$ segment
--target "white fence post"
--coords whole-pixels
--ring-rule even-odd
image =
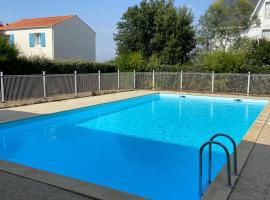
[[[212,83],[211,92],[214,93],[214,88],[215,76],[215,72],[213,70],[212,75]]]
[[[152,79],[153,77],[152,84],[152,90],[155,90],[155,71],[153,69]]]
[[[180,78],[180,91],[184,90],[183,89],[183,71],[181,69]]]
[[[248,96],[250,92],[250,82],[251,74],[252,73],[248,72],[248,78],[247,91]]]
[[[134,81],[133,84],[135,90],[136,88],[136,71],[134,69],[133,75]]]
[[[74,71],[74,88],[75,96],[76,98],[78,93],[77,86],[77,71]]]
[[[98,74],[98,89],[100,93],[101,90],[101,73],[99,69]]]
[[[48,98],[47,97],[46,88],[46,73],[44,70],[42,74],[43,84],[43,91],[44,99]]]
[[[118,83],[117,81],[118,87],[118,93],[120,90],[120,71],[118,69],[117,75]]]
[[[0,77],[1,81],[0,79],[1,83],[1,102],[4,103],[5,102],[4,93],[5,95],[4,88],[4,84],[3,77],[4,79],[3,74],[3,72],[0,72]]]

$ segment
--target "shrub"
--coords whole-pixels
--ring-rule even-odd
[[[244,54],[240,52],[228,51],[229,52],[221,51],[215,51],[213,52],[205,53],[201,61],[202,61],[202,66],[207,69],[205,70],[208,71],[214,71],[218,73],[237,73],[241,72],[243,67],[245,63],[245,54]]]
[[[17,58],[18,54],[18,50],[17,49],[14,45],[10,45],[6,36],[0,35],[0,62],[8,62]]]
[[[141,53],[135,52],[136,53],[125,54],[121,55],[116,58],[114,62],[120,71],[134,71],[132,70],[141,71],[145,71],[146,62]]]
[[[40,58],[34,57],[36,58],[30,58],[20,57],[18,58],[13,60],[9,62],[4,63],[4,64],[0,62],[0,71],[3,71],[5,75],[6,74],[41,74],[43,70],[44,71],[49,74],[57,74],[70,73],[74,73],[75,69],[79,73],[97,73],[99,70],[104,73],[107,72],[115,72],[117,69],[116,65],[112,64],[102,63],[96,63],[77,61],[53,61],[48,59]]]
[[[259,39],[261,40],[252,40],[251,47],[246,56],[247,56],[248,64],[260,66],[269,66],[270,68],[270,41],[268,41],[264,39]]]

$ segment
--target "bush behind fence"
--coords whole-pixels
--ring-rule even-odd
[[[22,75],[1,75],[0,80],[0,98],[2,103],[2,107],[6,107],[27,104],[64,99],[94,95],[98,94],[140,89],[183,91],[205,92],[212,93],[233,93],[259,95],[270,95],[270,75],[254,74],[226,74],[204,73],[191,73],[157,72],[127,72],[105,73],[77,74],[76,71],[74,74]]]

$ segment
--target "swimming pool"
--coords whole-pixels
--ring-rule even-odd
[[[178,95],[170,94],[155,94],[116,102],[40,117],[0,125],[0,159],[6,160],[43,170],[94,183],[152,199],[198,199],[198,148],[215,133],[224,132],[230,135],[239,143],[251,125],[265,106],[267,101],[244,100],[238,103],[229,98],[217,98],[197,96],[188,96],[184,98]],[[225,161],[223,153],[220,149],[214,147],[213,175],[217,175]],[[204,181],[206,187],[207,168],[205,166]]]

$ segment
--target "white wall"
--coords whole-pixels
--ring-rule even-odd
[[[29,57],[34,56],[45,57],[51,59],[53,59],[53,54],[52,35],[52,28],[38,28],[34,29],[25,29],[15,30],[11,30],[4,32],[7,34],[14,34],[14,42],[20,52],[20,54]],[[45,47],[30,47],[29,38],[29,33],[40,33],[42,32],[46,33],[45,34]]]
[[[53,27],[54,47],[54,53],[55,59],[66,60],[80,60],[91,61],[96,62],[96,33],[90,28],[82,21],[76,16],[59,24],[58,24]]]
[[[266,19],[265,16],[265,2],[270,2],[270,0],[266,0],[262,1],[257,10],[256,14],[255,14],[258,18],[260,22],[260,25],[258,26],[254,24],[250,26],[250,28],[244,31],[242,35],[248,37],[257,39],[262,37],[262,31],[265,30],[270,30],[270,19]]]

